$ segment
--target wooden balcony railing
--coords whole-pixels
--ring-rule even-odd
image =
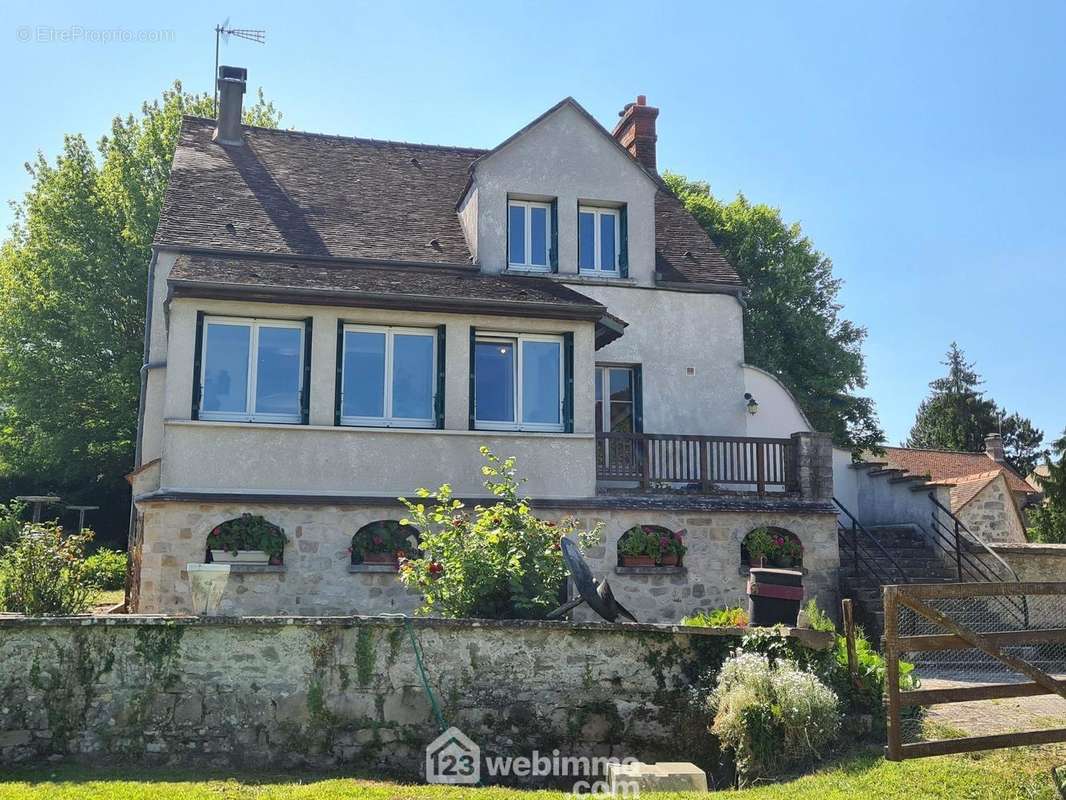
[[[787,491],[792,485],[791,466],[791,439],[783,439],[636,433],[598,433],[597,438],[597,481],[638,482],[642,489],[650,489],[662,484],[694,487],[703,492],[710,492],[716,485],[743,491],[747,487],[763,496],[768,488]]]

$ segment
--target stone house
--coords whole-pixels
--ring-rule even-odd
[[[447,482],[467,501],[482,498],[480,446],[516,458],[539,514],[605,522],[605,543],[589,555],[593,567],[642,621],[674,621],[693,610],[743,602],[747,569],[742,541],[754,527],[772,526],[800,539],[809,592],[833,607],[838,559],[832,492],[832,448],[827,436],[813,432],[788,392],[772,375],[743,363],[742,280],[656,172],[657,110],[638,97],[609,132],[573,99],[565,98],[490,151],[246,127],[239,123],[246,71],[221,67],[219,120],[185,117],[149,265],[149,305],[134,489],[132,610],[173,613],[190,608],[186,564],[205,561],[208,533],[220,523],[252,512],[281,527],[289,538],[281,564],[234,566],[222,608],[233,613],[349,614],[409,611],[418,605],[389,567],[361,563],[348,552],[354,536],[369,523],[403,517],[396,498]],[[618,542],[636,524],[687,530],[688,552],[678,566],[620,567]]]

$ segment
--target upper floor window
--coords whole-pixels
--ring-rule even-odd
[[[544,202],[510,200],[508,204],[508,266],[512,268],[545,271],[549,271],[552,261],[552,233],[553,227],[552,204]]]
[[[562,431],[567,427],[568,402],[567,357],[566,336],[499,334],[478,331],[473,336],[473,388],[472,421],[478,429]]]
[[[346,324],[341,326],[340,339],[338,422],[343,425],[356,425],[406,427],[436,427],[438,419],[439,378],[438,373],[438,337],[442,334],[432,329],[388,327]]]
[[[306,412],[306,370],[308,355],[305,350],[309,321],[264,320],[232,317],[205,317],[201,315],[199,336],[202,342],[198,358],[198,391],[194,406],[194,417],[207,420],[251,421],[295,423],[303,422]]]
[[[623,257],[624,245],[622,230],[624,226],[624,209],[583,206],[578,209],[578,251],[579,269],[584,272],[617,275],[624,261]]]

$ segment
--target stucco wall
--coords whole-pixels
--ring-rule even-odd
[[[928,530],[934,506],[928,496],[928,491],[936,491],[938,499],[946,508],[950,506],[948,489],[943,487],[910,491],[915,484],[910,482],[891,483],[888,476],[871,476],[867,470],[855,470],[857,483],[857,508],[848,508],[864,526],[917,524]]]
[[[629,279],[642,285],[654,285],[654,200],[656,185],[635,163],[574,108],[564,106],[500,150],[476,165],[474,178],[478,193],[478,257],[484,271],[498,272],[506,268],[506,205],[509,194],[547,200],[557,198],[559,217],[558,223],[559,273],[577,273],[577,219],[579,202],[627,204]]]
[[[247,764],[289,768],[307,764],[400,772],[414,779],[424,767],[426,747],[438,733],[407,634],[400,620],[355,618],[228,620],[167,619],[139,617],[30,619],[0,618],[0,763],[39,762],[51,756],[182,762],[201,767]],[[737,630],[679,631],[661,627],[416,620],[412,630],[421,645],[430,682],[447,723],[460,728],[480,745],[483,755],[529,756],[534,748],[545,754],[632,757],[650,761],[707,754],[706,718],[689,716],[689,676],[714,667],[737,641]],[[805,631],[796,633],[814,646],[827,646],[827,636]]]
[[[595,352],[596,363],[641,364],[643,369],[644,428],[646,432],[747,436],[746,405],[744,395],[742,310],[735,296],[640,289],[629,287],[577,284],[573,287],[605,304],[609,310],[629,323],[623,337]],[[690,366],[695,374],[687,374]]]
[[[191,611],[186,564],[203,562],[208,532],[217,524],[246,512],[260,514],[284,529],[289,538],[283,570],[233,574],[223,601],[224,614],[370,614],[415,610],[419,600],[406,592],[394,574],[349,573],[351,536],[365,523],[382,519],[402,519],[404,511],[397,503],[372,507],[158,501],[144,504],[144,542],[141,559],[140,612],[166,613]],[[808,513],[593,510],[574,508],[537,511],[545,519],[576,516],[587,530],[602,521],[604,541],[587,555],[595,576],[608,578],[618,598],[643,622],[677,622],[688,613],[746,603],[746,571],[741,567],[740,544],[749,530],[762,525],[782,527],[795,533],[803,543],[806,591],[826,610],[835,610],[839,560],[833,515]],[[617,573],[617,541],[626,530],[636,524],[655,524],[688,531],[684,570],[646,575]]]
[[[813,430],[810,423],[788,389],[772,374],[760,368],[745,364],[742,368],[745,388],[745,392],[751,394],[758,404],[757,414],[745,416],[747,435],[753,437],[788,438],[793,432]]]
[[[834,496],[850,513],[859,515],[859,492],[858,488],[859,472],[849,466],[853,463],[851,451],[846,449],[833,447],[833,466]],[[845,515],[841,514],[842,520]]]
[[[956,514],[971,532],[986,542],[1010,542],[1023,543],[1027,541],[1025,530],[1019,512],[1011,495],[1004,477],[1000,475],[980,490],[976,496],[960,509],[956,510]]]

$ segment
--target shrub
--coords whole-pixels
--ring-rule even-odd
[[[91,530],[64,536],[62,528],[54,523],[30,523],[25,526],[15,544],[8,547],[0,560],[0,589],[4,610],[32,615],[53,614],[64,615],[84,612],[90,605],[96,593],[83,552],[93,536]]]
[[[515,458],[501,460],[485,447],[480,449],[487,462],[482,468],[485,486],[498,501],[490,506],[476,506],[472,512],[452,496],[451,487],[445,483],[436,492],[420,489],[417,503],[400,497],[410,515],[400,523],[414,526],[420,533],[418,557],[404,560],[399,575],[406,586],[418,589],[423,595],[422,613],[432,612],[447,617],[519,618],[539,619],[558,606],[567,573],[560,550],[560,537],[575,534],[580,546],[586,547],[600,539],[600,526],[589,532],[578,531],[575,519],[558,524],[538,519],[531,511],[528,499],[520,497]]]
[[[7,505],[0,504],[0,554],[5,547],[15,543],[23,526],[22,517],[25,510],[25,504],[12,499]]]
[[[762,654],[739,652],[723,664],[715,689],[708,698],[708,706],[715,715],[711,730],[719,739],[724,749],[734,754],[739,784],[747,784],[756,779],[772,777],[819,760],[836,738],[840,728],[839,701],[836,694],[813,674],[800,668],[795,662],[785,659],[774,661]]]
[[[818,607],[816,599],[813,598],[808,601],[803,610],[806,615],[809,627],[814,630],[832,633],[836,633],[836,625],[828,615]]]
[[[682,617],[681,625],[700,627],[746,627],[749,623],[748,611],[741,606],[713,610],[709,612],[701,612],[690,616]]]
[[[117,551],[106,548],[101,548],[84,560],[91,582],[100,589],[109,590],[122,589],[125,585],[127,566],[127,556],[125,552]]]
[[[418,531],[395,520],[380,520],[364,526],[353,535],[350,551],[353,563],[362,563],[368,554],[389,554],[401,559],[408,557],[409,552],[412,556],[417,545]]]
[[[768,558],[773,546],[773,538],[770,532],[767,528],[761,527],[753,530],[745,537],[744,544],[752,565],[757,565],[762,558]]]
[[[282,529],[258,515],[242,514],[242,516],[222,523],[212,529],[208,537],[208,548],[228,551],[235,555],[241,550],[259,550],[267,553],[273,563],[280,563],[287,539]]]

